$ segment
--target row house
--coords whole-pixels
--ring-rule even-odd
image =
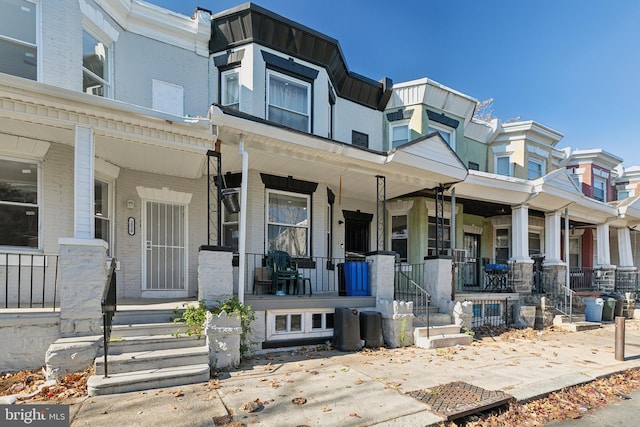
[[[486,122],[473,118],[478,100],[426,78],[394,85],[390,78],[371,79],[350,70],[337,40],[251,3],[216,13],[200,8],[189,18],[137,0],[80,0],[76,2],[2,0],[0,86],[0,269],[5,281],[0,297],[5,309],[54,306],[54,326],[36,345],[1,358],[0,370],[15,368],[12,361],[39,367],[47,346],[60,337],[102,333],[101,296],[111,269],[115,270],[119,302],[213,301],[236,296],[256,310],[253,340],[261,347],[326,340],[333,334],[335,309],[340,306],[389,313],[390,302],[428,291],[432,301],[448,317],[455,301],[505,296],[513,307],[538,304],[540,292],[557,293],[587,270],[602,270],[594,289],[611,291],[620,270],[635,274],[634,227],[640,219],[635,192],[638,175],[634,169],[620,170],[621,159],[601,150],[559,151],[560,133],[534,121]],[[287,277],[277,275],[287,265]],[[416,310],[426,301],[414,300]]]

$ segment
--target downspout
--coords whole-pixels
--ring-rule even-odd
[[[238,249],[239,253],[238,296],[239,303],[244,303],[245,274],[246,264],[246,251],[247,209],[248,185],[248,161],[249,155],[244,149],[244,139],[241,134],[239,145],[239,153],[242,157],[241,200],[240,207],[241,205],[239,223],[239,236]]]
[[[569,247],[569,231],[570,233],[569,224],[569,210],[568,206],[564,208],[565,216],[564,221],[565,225],[564,242],[565,261],[566,265],[565,278],[565,308],[566,306],[566,297],[569,296],[569,303],[570,307],[569,312],[569,322],[572,323],[572,295],[570,289],[570,270]]]

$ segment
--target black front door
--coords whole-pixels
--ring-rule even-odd
[[[373,214],[369,214],[358,211],[343,211],[345,219],[345,254],[350,252],[363,254],[370,251],[370,236],[371,222],[373,218]]]

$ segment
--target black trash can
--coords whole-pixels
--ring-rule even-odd
[[[361,349],[359,313],[357,309],[343,308],[335,308],[334,320],[333,347],[341,351],[357,351]]]
[[[378,348],[383,346],[382,322],[381,313],[369,311],[360,312],[360,334],[361,340],[364,340],[364,346],[368,348]]]

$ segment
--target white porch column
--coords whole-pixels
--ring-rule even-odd
[[[560,243],[561,239],[561,212],[551,212],[545,214],[545,264],[561,264],[561,247]]]
[[[511,259],[515,261],[531,261],[528,250],[528,205],[521,205],[516,207],[512,208],[512,255]]]
[[[74,238],[79,239],[94,239],[94,141],[92,128],[79,125],[77,125],[75,131],[74,166]]]
[[[619,266],[628,267],[634,266],[633,258],[632,249],[630,238],[630,232],[629,228],[625,227],[617,229],[618,237],[619,263]]]
[[[602,266],[608,266],[611,264],[610,259],[609,227],[609,224],[605,223],[597,225],[597,235],[596,239],[597,243],[597,265]]]

